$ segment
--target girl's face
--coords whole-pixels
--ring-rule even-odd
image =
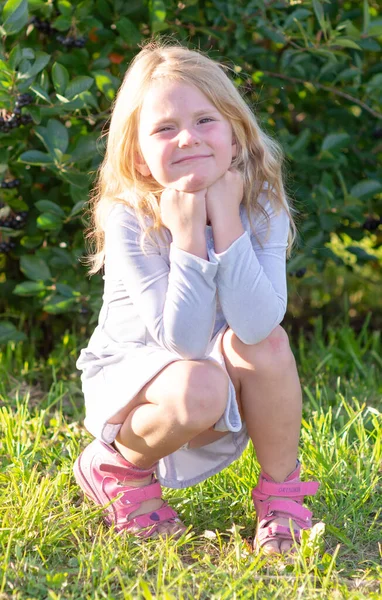
[[[191,84],[162,80],[155,82],[147,92],[141,109],[139,129],[139,143],[144,163],[140,158],[137,162],[137,169],[145,176],[151,175],[164,188],[168,187],[187,192],[195,192],[210,186],[228,170],[236,151],[230,123],[198,88]]]

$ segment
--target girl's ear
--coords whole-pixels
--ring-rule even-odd
[[[136,155],[135,158],[135,165],[140,174],[145,177],[146,177],[152,174],[149,168],[143,159],[140,155]]]

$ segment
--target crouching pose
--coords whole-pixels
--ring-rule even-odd
[[[316,494],[317,482],[300,482],[300,464],[297,457],[301,417],[301,390],[295,360],[285,331],[280,325],[286,310],[286,255],[293,241],[295,228],[281,177],[282,154],[278,146],[263,131],[221,65],[201,54],[178,45],[152,42],[141,50],[130,65],[115,101],[108,134],[107,149],[93,198],[93,237],[96,247],[90,272],[104,271],[104,297],[97,327],[78,360],[86,406],[85,426],[96,437],[77,459],[74,468],[75,478],[87,496],[105,508],[106,521],[117,529],[142,537],[180,534],[186,529],[174,510],[162,499],[161,486],[184,488],[205,480],[238,459],[251,439],[262,471],[252,494],[258,520],[254,548],[269,553],[287,553],[301,530],[311,526],[311,512],[303,506],[304,496]]]

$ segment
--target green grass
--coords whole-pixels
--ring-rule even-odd
[[[117,536],[103,524],[100,510],[83,500],[72,474],[72,463],[90,438],[82,427],[83,408],[78,375],[74,366],[79,344],[75,336],[67,334],[45,365],[36,359],[31,348],[9,345],[1,357],[0,390],[1,464],[0,599],[162,599],[304,599],[376,599],[382,597],[381,532],[382,395],[381,370],[382,343],[380,333],[369,331],[367,321],[361,333],[355,334],[345,323],[323,332],[322,322],[317,320],[313,337],[307,341],[302,333],[294,346],[305,399],[301,446],[304,477],[322,482],[318,494],[308,502],[314,513],[316,525],[310,535],[305,535],[293,565],[280,558],[267,559],[249,551],[255,520],[249,494],[259,472],[251,447],[232,466],[204,483],[182,491],[168,490],[166,495],[190,529],[184,538],[176,542],[163,540],[143,542],[126,536]]]

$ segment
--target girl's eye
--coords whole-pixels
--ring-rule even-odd
[[[159,133],[170,130],[170,128],[168,127],[163,127],[161,128],[156,132]]]
[[[205,117],[205,118],[200,119],[200,123],[208,122],[212,122],[213,120],[213,119],[209,117]]]
[[[159,128],[154,130],[152,133],[152,135],[158,134],[163,132],[167,132],[171,130],[173,128],[170,126],[160,126]]]

